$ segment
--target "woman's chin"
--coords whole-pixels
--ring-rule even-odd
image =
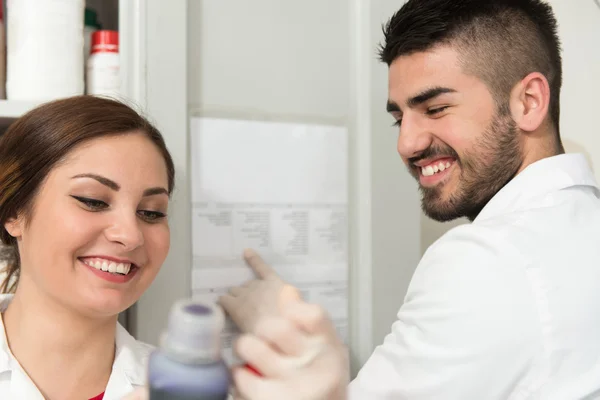
[[[93,318],[109,318],[118,316],[121,313],[127,310],[130,306],[134,304],[137,299],[131,299],[130,296],[125,296],[121,293],[96,293],[92,296],[88,295],[77,305],[80,312]]]

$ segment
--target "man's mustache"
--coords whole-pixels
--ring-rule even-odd
[[[425,159],[437,158],[448,157],[458,160],[458,155],[451,147],[447,146],[442,146],[430,146],[420,154],[417,156],[409,158],[408,160],[413,167],[415,163]]]

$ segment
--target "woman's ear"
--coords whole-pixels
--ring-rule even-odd
[[[5,228],[8,233],[13,237],[17,238],[21,237],[22,233],[23,233],[22,224],[22,218],[18,217],[16,218],[10,218],[4,225]]]

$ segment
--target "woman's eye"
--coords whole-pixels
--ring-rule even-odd
[[[398,119],[394,122],[392,126],[395,127],[399,127],[401,125],[402,119],[401,117],[400,119]]]
[[[71,196],[74,198],[91,210],[96,211],[102,210],[108,208],[108,204],[106,202],[99,200],[84,197],[76,196]]]
[[[161,212],[156,211],[142,210],[138,210],[138,215],[143,219],[149,222],[157,221],[162,219],[166,217],[166,214]]]

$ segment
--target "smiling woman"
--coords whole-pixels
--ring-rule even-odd
[[[174,180],[173,161],[158,130],[131,108],[117,101],[89,96],[80,96],[52,102],[33,110],[15,122],[0,140],[0,239],[5,246],[6,277],[0,288],[0,317],[0,398],[55,399],[96,398],[102,392],[105,400],[118,399],[145,383],[145,364],[150,347],[136,341],[117,322],[118,314],[136,302],[153,281],[168,253],[170,239],[167,211]]]

